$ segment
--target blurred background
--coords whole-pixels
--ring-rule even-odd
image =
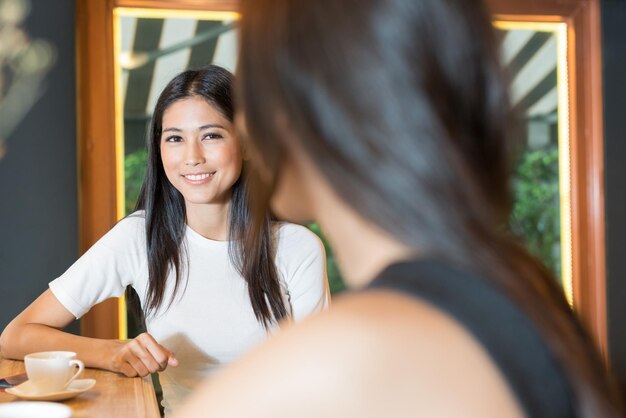
[[[0,0],[0,296],[0,329],[4,326],[120,217],[132,211],[145,171],[145,136],[156,98],[168,80],[184,69],[212,63],[234,70],[236,66],[236,1],[169,1]],[[501,42],[501,60],[511,79],[511,98],[518,120],[514,133],[520,145],[512,187],[516,195],[509,228],[554,272],[570,302],[583,314],[600,311],[602,318],[589,314],[591,330],[622,381],[626,383],[626,303],[626,218],[626,197],[622,183],[626,176],[626,140],[622,124],[626,100],[626,2],[618,0],[530,0],[526,1],[490,0],[491,6],[509,13],[493,15]],[[70,326],[73,332],[94,335],[112,329],[113,337],[133,336],[138,330],[132,320],[126,324],[123,302],[114,301],[101,315]],[[331,249],[317,224],[308,226],[324,240],[328,257],[328,274],[332,292],[337,295],[345,289]],[[598,14],[597,37],[583,40],[591,45],[585,50],[568,25],[583,25],[577,35],[594,33],[580,11],[592,9]],[[598,109],[599,113],[587,116],[600,122],[583,124],[585,109]],[[589,74],[601,82],[593,95],[585,75]],[[591,57],[598,57],[589,69],[582,65]],[[130,7],[131,3],[158,6]]]

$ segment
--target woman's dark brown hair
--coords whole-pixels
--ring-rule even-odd
[[[127,292],[134,311],[141,318],[162,306],[167,299],[172,302],[183,281],[186,259],[184,255],[183,241],[186,225],[186,215],[184,198],[178,190],[172,186],[165,174],[160,153],[163,114],[175,102],[192,97],[201,97],[213,106],[232,122],[234,114],[232,97],[233,77],[229,71],[218,66],[210,65],[199,69],[186,71],[176,76],[163,90],[156,104],[148,136],[148,163],[146,177],[141,190],[136,209],[145,211],[146,236],[149,279],[146,302],[142,312],[139,308],[137,295],[133,292]],[[245,162],[240,178],[233,184],[229,217],[229,253],[232,261],[247,282],[250,300],[257,319],[266,326],[285,317],[287,313],[283,300],[274,259],[274,249],[270,214],[266,211],[255,219],[259,223],[251,228],[254,221],[249,206],[249,181],[248,170]],[[174,295],[165,295],[166,281],[172,268],[175,273]],[[250,228],[258,231],[257,240],[246,240],[244,236]]]
[[[531,317],[570,379],[581,418],[618,416],[618,399],[598,355],[549,272],[531,257],[507,231],[510,203],[510,149],[507,135],[510,108],[499,60],[497,43],[488,13],[480,0],[242,0],[237,95],[251,147],[260,158],[263,175],[255,175],[255,208],[263,209],[267,203],[287,152],[286,141],[297,141],[331,186],[357,213],[418,251],[443,259],[477,272],[509,295]],[[285,138],[277,121],[286,121],[294,137]]]

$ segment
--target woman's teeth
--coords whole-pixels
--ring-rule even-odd
[[[207,178],[213,175],[213,173],[206,173],[202,174],[193,174],[185,175],[184,177],[190,180],[195,181],[202,180]]]

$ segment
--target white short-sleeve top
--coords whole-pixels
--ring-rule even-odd
[[[252,347],[268,337],[268,332],[256,318],[250,303],[246,282],[231,262],[228,252],[228,242],[209,240],[187,227],[184,240],[188,255],[187,280],[183,281],[173,303],[169,305],[173,288],[174,272],[167,279],[165,304],[146,319],[147,331],[162,345],[174,352],[179,362],[178,368],[168,367],[160,376],[166,413],[175,408],[199,382],[220,366],[233,360]],[[134,288],[145,307],[148,276],[145,236],[145,220],[141,211],[120,221],[61,276],[49,284],[50,289],[60,302],[78,319],[97,303],[112,297],[119,297],[129,285]],[[329,305],[329,293],[326,275],[324,247],[318,237],[304,227],[282,222],[278,227],[276,254],[276,264],[287,308],[296,321]]]

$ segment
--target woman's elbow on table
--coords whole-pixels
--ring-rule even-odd
[[[4,329],[0,335],[0,356],[3,358],[16,359],[20,358],[18,351],[14,348],[19,344],[17,340],[20,338],[19,325],[15,324],[15,318]]]

